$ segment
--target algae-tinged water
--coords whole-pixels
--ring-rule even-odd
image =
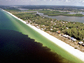
[[[31,28],[20,21],[13,17],[7,13],[1,10],[0,11],[0,29],[7,30],[12,30],[20,32],[25,35],[28,35],[30,38],[35,39],[36,42],[40,42],[41,43],[45,46],[46,46],[52,50],[54,52],[55,52],[61,56],[67,59],[68,60],[78,63],[84,63],[82,61],[77,58],[66,51],[64,50],[60,47],[53,43],[49,40],[40,34],[36,31]],[[76,51],[76,53],[77,53],[77,52]]]

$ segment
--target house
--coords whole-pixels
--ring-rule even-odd
[[[63,35],[63,37],[68,38],[68,35]]]
[[[69,37],[68,35],[68,39],[71,39],[70,35]]]
[[[71,39],[72,41],[76,41],[76,38],[75,40],[72,36]]]
[[[84,43],[81,45],[84,46]]]
[[[52,30],[54,29],[49,29]]]
[[[66,29],[69,29],[67,26]]]
[[[58,34],[60,34],[60,31],[57,31]]]
[[[77,43],[80,45],[82,45],[84,43],[81,41]]]

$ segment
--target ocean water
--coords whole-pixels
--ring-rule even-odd
[[[60,63],[61,62],[60,59],[59,55],[58,55],[55,53],[50,52],[50,49],[46,47],[43,47],[41,43],[34,42],[36,41],[32,39],[30,39],[27,35],[23,35],[22,33],[16,31],[10,30],[0,30],[0,62],[4,62],[2,63],[9,62],[7,63],[11,62],[16,63],[17,62],[26,63],[24,62],[28,63],[26,62],[31,63],[57,63],[55,62]]]

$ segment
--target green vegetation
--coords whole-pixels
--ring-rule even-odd
[[[38,15],[33,12],[34,13],[30,12],[11,12],[20,18],[26,21],[27,21],[32,24],[32,23],[37,24],[39,24],[37,25],[41,28],[44,28],[42,29],[46,31],[57,32],[55,31],[59,30],[63,33],[67,34],[77,39],[78,40],[83,40],[84,36],[84,32],[83,34],[84,30],[84,24],[83,23],[73,22],[69,22],[55,19],[48,18],[41,16]]]
[[[80,23],[70,24],[72,23],[64,25],[70,29],[66,29],[63,31],[64,33],[74,37],[79,40],[83,40],[84,36],[84,32],[83,34],[84,30],[84,24]]]
[[[63,16],[76,16],[80,17],[84,16],[83,14],[67,14]]]
[[[40,12],[46,14],[44,15],[53,16],[64,15],[68,13],[69,12],[61,12],[54,10],[56,11],[48,10],[42,10],[38,12]]]
[[[67,14],[70,12],[62,12],[54,10],[42,10],[38,12],[40,12],[46,14],[44,15],[53,16],[57,16],[61,15],[66,16],[76,16],[80,17],[84,16],[83,14]]]
[[[31,12],[27,13],[16,13],[15,15],[19,17],[24,20],[27,20],[32,18],[36,16],[31,14],[35,14],[33,13],[29,13]]]
[[[11,12],[16,11],[21,11],[19,9],[12,7],[9,7],[5,8],[5,10],[9,11],[13,11]]]

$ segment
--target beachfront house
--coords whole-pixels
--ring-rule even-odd
[[[84,43],[81,41],[77,43],[80,45],[82,45]]]
[[[54,29],[49,29],[52,31]]]
[[[70,35],[69,37],[68,35],[68,39],[71,39]]]
[[[84,43],[81,45],[84,46]]]
[[[60,34],[60,31],[57,31],[58,34]]]
[[[68,35],[63,35],[63,37],[68,38]]]
[[[67,26],[66,29],[69,29]]]
[[[72,41],[76,41],[76,39],[72,37],[71,38]]]

